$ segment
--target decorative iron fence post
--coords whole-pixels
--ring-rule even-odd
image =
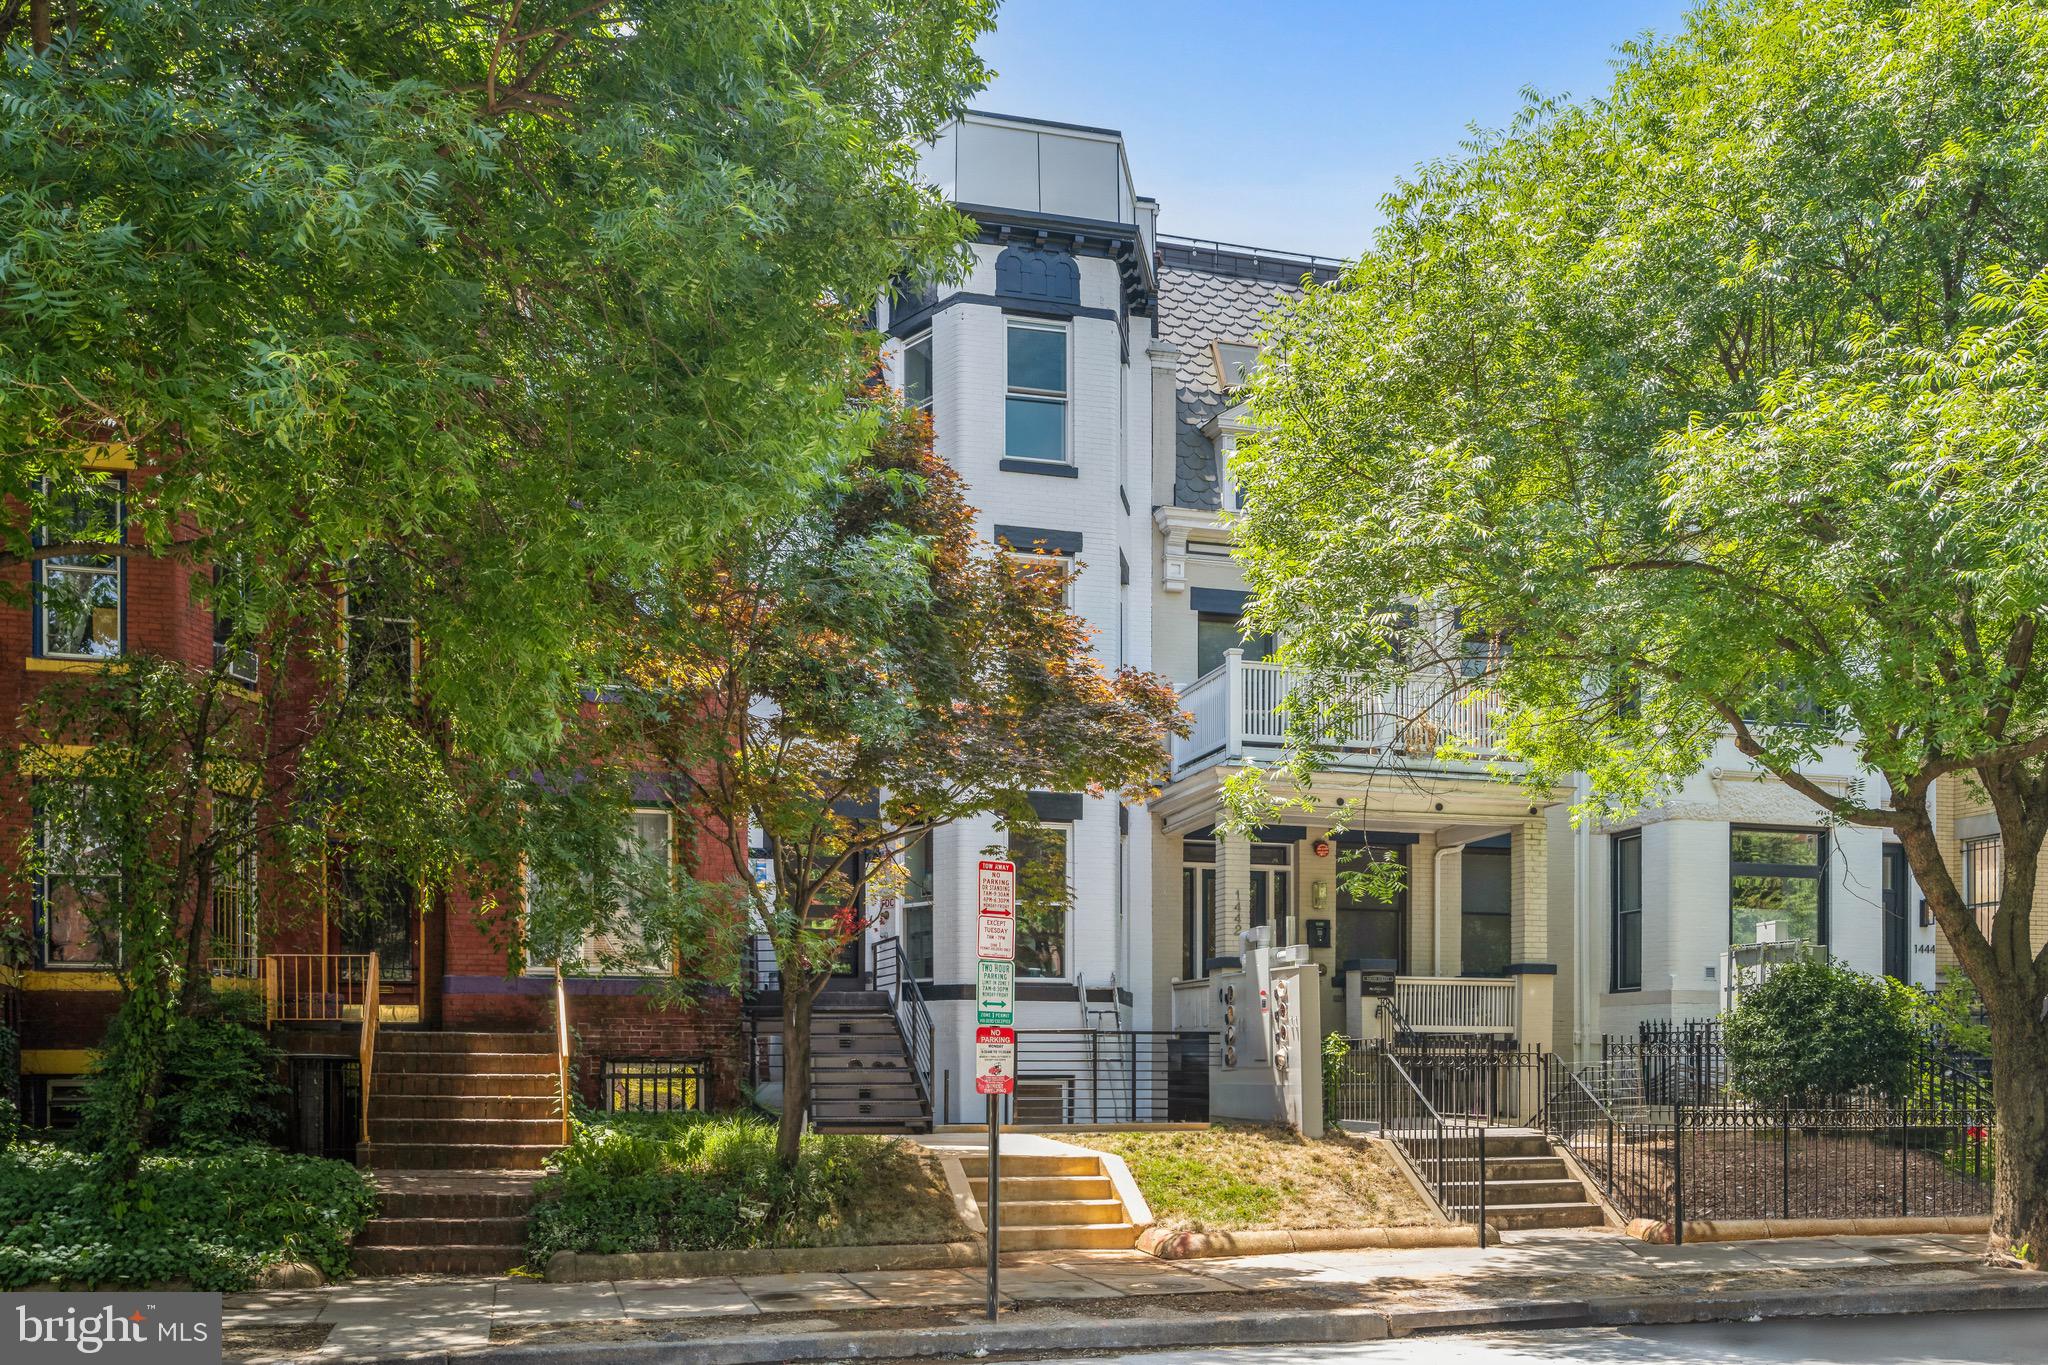
[[[1674,1097],[1673,1110],[1673,1134],[1674,1142],[1673,1225],[1674,1245],[1682,1246],[1684,1234],[1684,1164],[1683,1103],[1682,1098]]]
[[[1478,1129],[1478,1157],[1477,1180],[1478,1225],[1477,1240],[1482,1250],[1487,1244],[1486,1224],[1487,1216],[1487,1186],[1488,1180],[1486,1146],[1487,1125],[1482,1117]]]
[[[1900,1183],[1900,1217],[1908,1216],[1908,1186],[1911,1146],[1910,1111],[1903,1100],[1900,1105],[1900,1136],[1901,1158]]]
[[[1789,1107],[1789,1097],[1781,1102],[1781,1216],[1789,1220],[1791,1216],[1790,1183],[1791,1173]]]

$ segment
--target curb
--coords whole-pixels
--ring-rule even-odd
[[[1850,1236],[1894,1236],[1940,1234],[1989,1234],[1989,1216],[1911,1217],[1767,1220],[1755,1219],[1715,1220],[1687,1220],[1684,1227],[1686,1244],[1807,1237]],[[1669,1222],[1639,1218],[1626,1223],[1627,1235],[1652,1244],[1671,1245],[1675,1239]]]
[[[2048,1275],[1988,1272],[1976,1282],[1726,1294],[1672,1293],[1577,1300],[1512,1300],[1446,1307],[1385,1310],[1335,1307],[1325,1311],[1113,1319],[1076,1323],[1021,1320],[925,1329],[810,1332],[683,1340],[541,1344],[373,1358],[355,1365],[391,1365],[439,1361],[454,1365],[773,1365],[778,1361],[887,1360],[1009,1352],[1136,1350],[1192,1346],[1350,1343],[1460,1330],[1652,1325],[1710,1321],[2048,1308]]]
[[[982,1264],[986,1260],[985,1243],[954,1242],[926,1245],[743,1249],[739,1250],[601,1254],[561,1251],[550,1256],[543,1277],[548,1283],[587,1283],[607,1281],[688,1278],[709,1275],[967,1268]]]
[[[1139,1235],[1136,1248],[1163,1260],[1171,1260],[1309,1251],[1470,1247],[1478,1245],[1477,1230],[1467,1225],[1351,1229],[1253,1230],[1230,1232],[1168,1232],[1155,1227]],[[1498,1241],[1497,1233],[1489,1240]]]

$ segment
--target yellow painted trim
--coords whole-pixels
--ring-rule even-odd
[[[138,468],[129,446],[124,443],[109,443],[92,447],[82,458],[80,463],[81,469],[97,472],[130,472]]]
[[[77,1075],[89,1071],[96,1053],[86,1049],[23,1049],[20,1054],[19,1068],[23,1075]]]
[[[32,672],[69,673],[116,673],[125,671],[127,667],[125,659],[83,660],[48,658],[31,656],[24,660],[25,671]]]
[[[379,1024],[416,1024],[420,1022],[420,1007],[416,1005],[380,1005],[378,1011]],[[360,1021],[363,1013],[362,1005],[343,1005],[340,1018],[345,1021]]]
[[[25,991],[117,991],[119,987],[117,974],[109,970],[88,968],[68,969],[44,969],[31,969],[22,977],[21,988]]]
[[[251,688],[232,683],[225,683],[222,688],[227,694],[248,702],[260,705],[264,703],[264,697],[259,693]]]

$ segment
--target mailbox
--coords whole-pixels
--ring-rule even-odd
[[[1360,975],[1360,994],[1366,998],[1393,998],[1395,991],[1397,962],[1386,959],[1352,959],[1344,964],[1344,971],[1357,971]]]

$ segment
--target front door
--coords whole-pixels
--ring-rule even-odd
[[[1407,846],[1351,846],[1341,847],[1338,856],[1339,879],[1335,932],[1336,957],[1339,969],[1333,984],[1341,999],[1345,964],[1355,961],[1383,960],[1395,962],[1398,974],[1409,971],[1407,947],[1407,899],[1406,878],[1391,902],[1351,891],[1343,874],[1365,870],[1373,862],[1406,862]]]
[[[337,952],[346,955],[377,953],[381,995],[389,1003],[414,1003],[417,999],[419,940],[419,901],[415,887],[400,874],[356,868],[343,861],[334,875],[335,895],[330,912]]]
[[[1903,846],[1888,843],[1883,849],[1882,913],[1883,917],[1883,968],[1885,975],[1902,982],[1909,980],[1910,920],[1911,881]]]
[[[1251,927],[1270,926],[1269,946],[1284,947],[1290,943],[1290,906],[1292,844],[1253,844],[1251,848],[1250,897],[1247,922]]]

